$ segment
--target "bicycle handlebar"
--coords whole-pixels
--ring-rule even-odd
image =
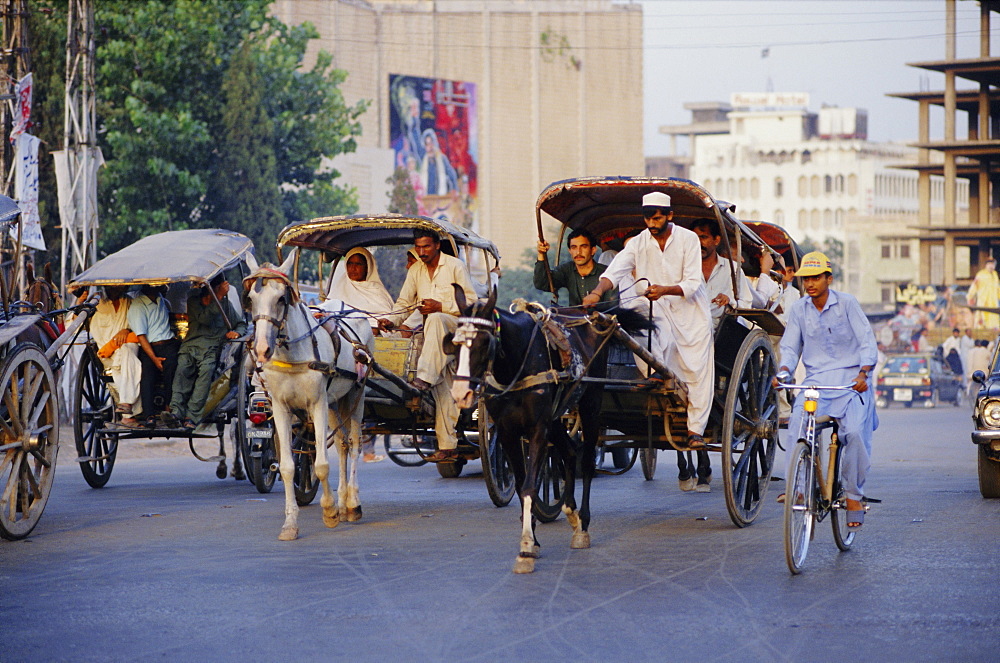
[[[774,389],[783,390],[781,389],[796,390],[803,390],[807,389],[824,390],[854,391],[860,394],[854,388],[854,383],[846,385],[818,385],[804,384],[800,385],[791,383],[785,383],[779,382],[778,386]]]

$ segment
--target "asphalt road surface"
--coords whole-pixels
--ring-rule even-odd
[[[400,468],[387,461],[360,467],[364,520],[324,529],[318,504],[302,509],[299,541],[277,542],[283,511],[281,489],[262,497],[248,483],[215,479],[213,466],[199,463],[175,443],[125,448],[107,488],[90,490],[73,462],[73,448],[64,448],[48,508],[29,540],[0,543],[0,661],[210,660],[215,661],[316,660],[629,661],[996,661],[1000,655],[1000,500],[984,501],[978,493],[971,421],[965,408],[884,410],[867,492],[885,501],[873,508],[852,552],[838,554],[827,522],[820,525],[802,576],[790,576],[783,557],[780,508],[773,500],[781,484],[773,484],[763,513],[752,527],[737,530],[729,521],[717,472],[711,494],[679,492],[672,454],[661,452],[656,479],[646,483],[638,467],[620,477],[598,477],[593,498],[592,549],[569,550],[570,530],[564,518],[538,527],[543,555],[531,576],[511,573],[519,536],[518,509],[491,506],[476,462],[457,479],[440,479],[434,467]]]

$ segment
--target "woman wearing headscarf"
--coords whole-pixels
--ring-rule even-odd
[[[369,314],[372,325],[377,330],[377,318],[393,310],[394,300],[386,289],[380,278],[374,258],[368,250],[362,247],[356,247],[348,252],[336,269],[332,278],[327,300],[318,307],[324,311],[335,312],[342,310],[342,304]]]

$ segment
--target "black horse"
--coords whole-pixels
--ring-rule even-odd
[[[514,573],[531,573],[540,551],[531,504],[538,499],[539,476],[550,445],[561,458],[565,482],[565,500],[562,509],[574,531],[571,549],[589,548],[590,490],[595,471],[595,451],[599,433],[603,383],[584,380],[607,377],[607,350],[615,322],[602,327],[579,310],[557,310],[551,314],[538,305],[527,305],[536,315],[523,311],[511,313],[495,309],[496,291],[485,301],[467,305],[460,290],[456,291],[457,301],[464,314],[452,339],[459,358],[452,394],[461,408],[471,407],[479,394],[483,396],[501,446],[515,476],[515,484],[522,508],[522,530],[519,553],[514,566]],[[649,327],[648,319],[632,311],[620,311],[617,321],[629,331]],[[582,435],[574,440],[568,433],[560,417],[574,407],[579,413]],[[583,488],[579,509],[575,497],[575,478],[578,462],[581,469]]]

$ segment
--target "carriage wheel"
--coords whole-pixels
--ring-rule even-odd
[[[532,502],[532,512],[540,522],[552,522],[558,518],[566,498],[565,467],[561,456],[550,443],[543,448],[544,457],[540,466],[537,489],[538,499]]]
[[[308,430],[295,435],[292,444],[294,468],[294,477],[293,482],[296,501],[299,506],[306,506],[314,500],[319,488],[319,481],[314,472],[316,449],[314,437],[311,433],[313,429],[309,426]]]
[[[425,442],[421,436],[413,435],[403,435],[399,436],[401,440],[398,447],[393,441],[393,435],[383,435],[383,446],[386,454],[392,462],[402,467],[415,467],[424,465],[428,462],[420,454],[429,455],[434,453],[433,445]]]
[[[51,366],[41,349],[31,343],[22,343],[15,347],[4,360],[0,384],[0,438],[5,452],[0,460],[0,536],[6,539],[14,540],[26,537],[36,525],[46,505],[52,486],[58,449],[58,407]]]
[[[247,434],[248,429],[247,422],[248,401],[249,395],[252,390],[251,377],[240,370],[237,392],[237,399],[233,433],[236,450],[240,457],[249,481],[256,484],[252,470],[252,461],[250,443]]]
[[[277,458],[274,436],[270,438],[254,439],[251,449],[251,462],[247,469],[251,480],[259,493],[266,494],[272,491],[278,472],[271,468],[275,465]]]
[[[750,525],[758,515],[765,497],[773,468],[777,438],[778,410],[776,396],[770,384],[777,370],[769,337],[763,330],[754,330],[745,339],[734,362],[733,373],[728,383],[721,440],[723,463],[723,477],[727,508],[732,521],[739,527]]]
[[[639,450],[642,470],[645,480],[650,481],[654,478],[657,462],[658,449],[646,447]]]
[[[103,378],[103,365],[91,346],[87,346],[82,355],[78,369],[74,393],[74,437],[81,472],[86,482],[93,488],[102,488],[110,478],[118,450],[118,435],[107,430],[107,423],[114,421],[114,404],[108,387]]]
[[[491,500],[496,507],[503,507],[509,504],[515,492],[515,479],[497,435],[495,428],[484,404],[481,400],[478,406],[479,447],[485,484]]]

